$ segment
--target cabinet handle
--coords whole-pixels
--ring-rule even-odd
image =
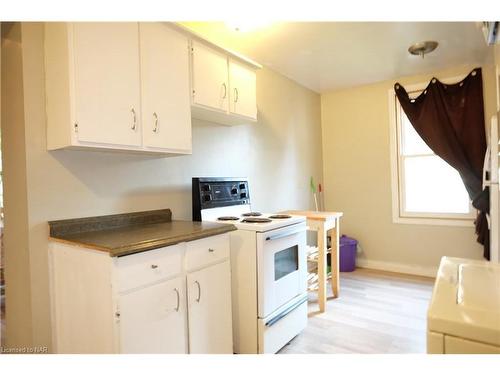
[[[133,124],[131,128],[131,129],[135,131],[136,130],[137,120],[136,112],[134,108],[132,106],[131,112],[133,116]]]
[[[153,132],[157,133],[158,131],[158,116],[156,112],[153,113],[154,123]]]
[[[180,308],[180,294],[178,289],[176,288],[173,290],[176,292],[177,300],[177,305],[175,309],[176,312],[178,312]]]
[[[224,89],[224,93],[222,99],[225,99],[227,95],[227,88],[226,83],[223,83],[222,86]]]
[[[215,252],[215,249],[211,248],[209,248],[208,251],[212,253],[213,252]]]
[[[239,96],[238,89],[236,88],[234,88],[234,94],[235,98],[234,101],[235,103],[238,102]]]
[[[199,304],[201,297],[201,287],[199,282],[197,281],[195,281],[195,284],[197,284],[198,290],[198,296],[196,300],[196,302],[198,302]]]
[[[157,269],[158,267],[158,265],[154,264],[152,264],[151,267],[153,269]]]

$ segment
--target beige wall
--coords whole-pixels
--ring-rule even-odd
[[[463,227],[393,224],[392,218],[391,177],[390,163],[388,90],[393,87],[395,80],[329,92],[321,96],[323,149],[323,171],[325,182],[327,210],[344,211],[342,232],[358,239],[363,252],[360,256],[360,264],[370,266],[424,273],[431,273],[443,255],[481,259],[482,255],[482,247],[475,241],[474,227]],[[485,98],[485,115],[488,120],[495,109],[494,79],[493,66],[485,66],[483,70],[483,82]],[[466,66],[414,77],[406,77],[396,80],[405,85],[426,82],[433,76],[442,78],[453,77],[468,73],[474,66]]]
[[[2,78],[1,82],[2,114],[2,130],[3,185],[4,191],[4,203],[5,223],[4,238],[5,264],[7,337],[9,333],[8,324],[15,319],[22,324],[16,324],[16,329],[12,331],[12,342],[27,343],[32,342],[31,289],[29,235],[27,191],[26,157],[23,103],[22,51],[20,42],[21,34],[21,29],[11,24],[2,23]],[[8,124],[16,124],[16,126],[3,126]]]
[[[500,111],[500,44],[496,44],[494,47],[494,59],[496,67],[496,71],[497,77],[496,76],[497,82],[496,94],[497,96],[497,110]]]
[[[257,99],[259,111],[259,123],[246,126],[229,127],[193,121],[193,155],[168,158],[113,153],[78,151],[46,151],[46,138],[44,104],[43,30],[42,24],[22,24],[23,79],[24,109],[21,96],[14,98],[19,113],[15,120],[2,122],[4,136],[15,127],[19,132],[11,136],[11,140],[26,145],[27,216],[29,231],[29,248],[19,246],[14,240],[7,244],[7,342],[9,346],[27,344],[46,345],[50,343],[49,304],[47,270],[47,220],[171,207],[175,219],[191,219],[191,176],[249,176],[253,209],[275,211],[292,208],[310,208],[312,203],[308,188],[309,176],[321,181],[322,174],[320,112],[320,96],[267,69],[257,72]],[[10,174],[8,153],[21,157],[22,152],[5,147],[5,179],[13,181],[13,171],[23,160],[11,159]],[[5,232],[11,236],[26,227],[22,222],[16,228],[7,221]],[[13,303],[14,295],[24,295],[27,305]],[[19,213],[6,210],[7,220],[17,217]],[[6,189],[6,203],[17,195]],[[23,187],[20,180],[16,184],[19,195]],[[7,98],[2,90],[2,101]],[[27,238],[16,235],[19,240]]]

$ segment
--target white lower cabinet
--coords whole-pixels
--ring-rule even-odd
[[[174,279],[126,293],[121,294],[119,298],[119,317],[120,352],[127,353],[163,353],[182,354],[187,353],[187,339],[185,285],[184,277],[179,277]]]
[[[188,293],[189,327],[189,349],[190,353],[200,354],[204,353],[223,354],[233,354],[232,333],[231,290],[230,267],[230,261],[223,261],[225,262],[213,265],[195,272],[188,273],[187,277]]]
[[[54,352],[62,353],[233,353],[232,334],[231,283],[229,253],[229,234],[226,233],[189,242],[119,257],[110,257],[108,253],[66,243],[50,241],[50,278]],[[191,269],[186,264],[197,266]],[[186,260],[196,258],[197,262]]]

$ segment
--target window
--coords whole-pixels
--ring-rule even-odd
[[[458,172],[433,152],[426,144],[414,129],[400,105],[392,89],[390,95],[390,107],[392,114],[391,138],[392,158],[391,163],[392,169],[393,221],[401,223],[450,225],[471,225],[476,213],[471,204],[469,197]],[[411,96],[417,97],[422,90],[409,91]]]
[[[275,262],[274,266],[275,268],[275,281],[276,281],[289,274],[297,270],[298,270],[298,247],[296,244],[295,246],[282,250],[274,254]]]

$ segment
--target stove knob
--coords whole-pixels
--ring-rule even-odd
[[[245,189],[246,188],[244,183],[240,183],[242,184],[239,184],[239,188],[241,189]]]
[[[247,197],[247,194],[243,192],[244,193],[240,193],[240,199],[243,199]]]
[[[205,202],[211,201],[211,196],[209,195],[204,195],[203,198]]]
[[[231,193],[232,195],[236,195],[237,193],[237,188],[232,188]]]
[[[202,186],[202,190],[205,191],[210,191],[211,189],[210,185],[208,184],[206,184]]]

